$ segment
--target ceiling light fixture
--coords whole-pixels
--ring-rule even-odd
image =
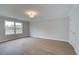
[[[37,12],[33,11],[28,11],[24,12],[31,18],[34,18],[37,14]]]

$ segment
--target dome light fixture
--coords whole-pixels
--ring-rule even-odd
[[[37,14],[37,12],[30,10],[25,12],[30,18],[34,18]]]

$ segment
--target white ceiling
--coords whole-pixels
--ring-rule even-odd
[[[18,4],[10,5],[12,4],[8,5],[9,4],[6,5],[5,3],[4,5],[0,5],[0,14],[1,16],[5,16],[17,18],[23,20],[31,20],[28,16],[24,14],[24,12],[30,9],[30,10],[34,10],[40,13],[34,18],[32,19],[35,20],[41,19],[39,20],[48,19],[59,18],[68,16],[68,15],[71,10],[73,6],[72,4],[20,4],[16,5]]]

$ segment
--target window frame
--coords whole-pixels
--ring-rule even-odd
[[[6,20],[5,21],[5,35],[10,35],[21,34],[23,33],[23,22],[14,21]],[[6,34],[6,22],[13,22],[14,24],[14,33],[12,34]],[[22,32],[20,33],[16,33],[16,27],[17,29],[16,23],[21,23],[22,24],[21,28]]]
[[[21,22],[15,22],[15,33],[17,34],[21,34],[23,33],[23,23]],[[22,32],[21,33],[19,32],[17,33],[17,29],[16,31],[17,28],[16,23],[20,23],[22,26],[21,25],[21,30]]]
[[[8,33],[10,34],[7,33],[7,29],[6,22],[13,22],[13,27],[14,25],[15,27],[14,22],[15,21],[10,21],[6,20],[5,23],[5,35],[12,35],[15,34],[15,31],[14,29],[16,28],[14,27],[13,31],[14,33]]]

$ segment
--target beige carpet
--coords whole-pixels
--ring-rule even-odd
[[[73,47],[69,44],[67,42],[59,41],[45,39],[33,38],[21,38],[23,39],[19,39],[11,41],[10,41],[3,43],[0,44],[0,54],[3,55],[75,55],[76,53],[74,51]]]

